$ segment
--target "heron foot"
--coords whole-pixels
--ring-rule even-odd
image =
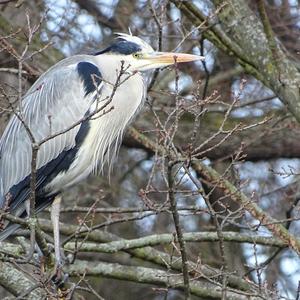
[[[69,277],[68,273],[64,273],[63,270],[63,265],[59,263],[55,265],[51,278],[51,280],[56,287],[59,288],[63,288],[63,287],[67,281]]]

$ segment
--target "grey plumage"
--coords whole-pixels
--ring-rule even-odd
[[[76,69],[78,62],[87,61],[92,61],[91,57],[85,56],[75,56],[66,59],[51,68],[39,78],[26,94],[21,105],[20,116],[28,126],[37,142],[70,127],[83,117],[88,112],[93,100],[93,95],[84,96],[85,92],[82,84],[78,85],[79,79],[79,75]],[[1,157],[0,164],[0,177],[1,179],[0,190],[3,205],[3,197],[9,190],[13,186],[26,178],[31,173],[31,164],[32,150],[30,138],[19,118],[13,116],[5,130],[1,139],[0,148]],[[64,134],[58,136],[50,140],[43,144],[38,152],[37,163],[37,169],[39,169],[54,159],[63,151],[72,149],[75,145],[75,138],[80,128],[80,124]]]
[[[77,69],[79,63],[90,63],[96,66],[100,64],[93,56],[85,55],[80,55],[65,59],[50,69],[37,80],[24,97],[20,114],[22,118],[29,128],[37,142],[70,127],[83,118],[87,114],[92,114],[94,108],[97,101],[106,101],[111,95],[111,87],[102,88],[86,95],[85,85]],[[1,158],[0,163],[0,174],[1,182],[0,191],[3,205],[3,197],[13,186],[26,178],[31,173],[31,166],[32,148],[30,139],[23,124],[17,117],[13,116],[2,137],[0,147]],[[68,151],[76,146],[76,137],[82,125],[80,124],[70,130],[44,143],[38,151],[37,166],[38,170],[56,158],[64,151]],[[136,105],[131,112],[131,116],[125,116],[121,125],[111,129],[112,124],[106,123],[110,127],[101,126],[103,131],[97,134],[101,140],[101,133],[109,143],[104,143],[102,136],[101,153],[98,153],[100,160],[104,163],[106,158],[104,152],[110,153],[106,148],[113,144],[115,140],[121,133],[127,122],[132,116],[142,100],[143,94],[141,93]],[[88,175],[96,166],[97,162],[95,157],[90,157],[89,163],[79,170],[64,182],[64,187],[74,184]],[[118,104],[108,115],[89,122],[96,123],[102,118],[114,122],[114,115],[118,109]],[[59,191],[56,180],[48,182],[51,188],[44,186],[45,192],[49,189],[49,193],[53,194]],[[114,78],[109,78],[113,84],[117,76],[117,71]],[[37,182],[38,187],[42,179],[38,177]],[[129,88],[126,92],[122,87],[123,92],[131,93]],[[27,192],[28,196],[30,191],[28,185]],[[28,197],[23,196],[23,202]],[[113,100],[111,105],[115,105]]]
[[[173,53],[157,53],[146,43],[137,37],[121,34],[119,40],[106,49],[93,55],[79,55],[64,59],[52,67],[39,78],[24,96],[17,111],[20,117],[13,115],[0,140],[0,206],[8,205],[8,211],[18,216],[26,217],[25,202],[29,199],[32,152],[32,143],[21,118],[28,127],[34,138],[38,143],[60,132],[65,131],[42,144],[37,155],[36,210],[39,211],[49,205],[62,190],[77,183],[85,178],[93,171],[100,171],[106,163],[111,164],[112,158],[116,153],[125,127],[132,119],[143,102],[146,87],[140,71],[166,66],[174,63]],[[202,57],[180,53],[176,54],[177,62],[191,61],[201,59]],[[114,91],[114,86],[123,65],[126,71],[121,78],[122,83]],[[0,239],[6,238],[18,225],[13,225],[0,234]],[[112,100],[105,109],[110,112],[105,114],[97,109],[109,99]],[[10,195],[8,203],[4,200]]]

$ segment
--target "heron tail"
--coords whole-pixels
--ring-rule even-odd
[[[3,241],[4,240],[12,234],[18,229],[20,228],[20,225],[18,224],[9,224],[4,230],[0,232],[0,241]]]

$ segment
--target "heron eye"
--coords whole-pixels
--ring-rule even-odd
[[[142,54],[140,53],[135,53],[134,52],[133,57],[139,59],[137,58],[142,58]]]

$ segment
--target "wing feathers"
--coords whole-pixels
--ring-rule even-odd
[[[69,128],[84,117],[94,100],[92,96],[97,87],[101,82],[101,74],[97,66],[91,62],[77,61],[73,57],[68,65],[68,59],[51,68],[50,70],[41,76],[26,94],[22,103],[22,110],[21,114],[24,120],[30,129],[37,142],[39,142],[47,138],[52,134],[58,133]],[[30,140],[24,127],[17,117],[13,116],[8,125],[0,141],[0,200],[13,187],[30,175],[31,171],[31,159],[32,153]],[[37,168],[41,169],[52,161],[59,157],[60,154],[74,148],[76,144],[76,137],[83,123],[63,134],[49,140],[40,147],[37,159]]]

